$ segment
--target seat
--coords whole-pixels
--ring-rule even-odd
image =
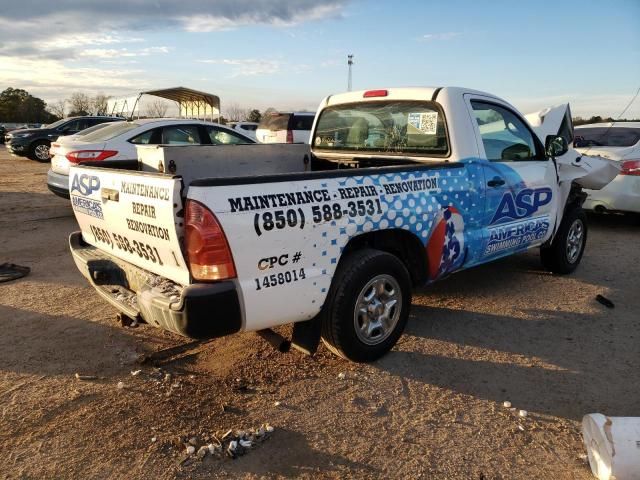
[[[352,125],[347,136],[346,143],[347,147],[364,147],[364,142],[368,137],[369,125],[367,121],[363,118],[358,118]]]

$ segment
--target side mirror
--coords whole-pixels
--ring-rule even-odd
[[[568,144],[565,138],[561,136],[549,135],[546,138],[545,146],[545,150],[548,157],[558,157],[564,155],[569,150]]]

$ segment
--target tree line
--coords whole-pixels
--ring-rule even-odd
[[[49,123],[56,120],[56,116],[46,109],[47,105],[42,99],[33,96],[24,90],[9,87],[0,93],[0,122],[7,123]]]
[[[587,119],[579,116],[572,118],[574,126],[606,122],[639,122],[640,119],[619,119],[617,120],[611,117],[593,116]]]
[[[81,92],[75,92],[67,99],[57,101],[48,105],[45,101],[32,95],[25,90],[9,87],[0,93],[0,122],[7,123],[49,123],[68,116],[80,116],[93,114],[102,115],[108,114],[108,97],[103,94],[91,96]]]
[[[111,115],[107,105],[110,97],[102,93],[91,95],[81,92],[74,92],[68,98],[55,101],[49,104],[42,99],[34,96],[23,89],[9,87],[0,93],[0,123],[49,123],[66,117],[90,115]],[[272,108],[267,109],[264,113],[257,109],[240,107],[237,103],[229,103],[222,113],[221,123],[242,121],[259,122],[263,115],[277,111]],[[156,118],[166,116],[169,106],[165,100],[157,99],[147,103],[142,114],[147,117]]]
[[[74,92],[66,99],[56,101],[48,105],[45,101],[28,93],[26,90],[9,87],[0,93],[0,123],[49,123],[65,117],[90,115],[109,115],[108,106],[109,96],[101,93],[92,96],[82,92]],[[262,117],[278,111],[271,107],[262,112],[258,109],[244,108],[233,102],[225,106],[220,119],[221,123],[244,121],[255,122],[260,122]],[[143,114],[151,118],[164,117],[169,109],[166,101],[158,99],[147,104]],[[640,119],[624,119],[616,120],[610,117],[596,116],[588,118],[578,117],[573,118],[574,125],[580,125],[604,122],[613,122],[640,121]]]

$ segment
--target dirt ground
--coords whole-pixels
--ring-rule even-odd
[[[640,332],[639,245],[640,223],[636,218],[591,216],[587,250],[578,271],[567,277],[542,272],[536,251],[463,272],[415,294],[408,329],[392,353],[370,365],[352,364],[332,356],[323,346],[312,359],[296,352],[279,354],[254,334],[239,335],[191,346],[186,339],[148,327],[122,328],[115,320],[115,310],[98,297],[76,269],[68,252],[67,237],[77,226],[68,202],[49,193],[46,186],[47,165],[9,156],[0,145],[0,263],[11,262],[32,267],[29,277],[0,285],[0,478],[172,479],[177,478],[374,478],[519,479],[592,479],[581,440],[580,421],[585,413],[600,412],[615,416],[640,416]],[[203,460],[185,459],[181,439],[197,437],[199,442],[230,429],[247,429],[267,422],[276,427],[269,439],[236,460],[208,456]],[[187,344],[172,355],[151,365],[136,363],[141,354]],[[598,293],[611,299],[616,307],[609,310],[594,300]],[[75,373],[98,376],[96,380],[76,380]],[[519,418],[518,409],[529,411],[527,418]],[[510,401],[516,410],[505,409],[503,401]]]

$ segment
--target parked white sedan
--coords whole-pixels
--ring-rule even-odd
[[[56,150],[63,144],[70,143],[82,140],[82,137],[88,134],[101,129],[110,125],[112,123],[102,123],[93,126],[72,135],[67,135],[58,137],[49,149],[49,154],[52,159],[56,154]]]
[[[640,213],[640,122],[619,122],[617,123],[602,123],[577,126],[574,131],[574,146],[581,154],[598,155],[619,162],[621,170],[614,180],[602,189],[597,191],[587,190],[589,195],[583,207],[600,212],[611,211]]]
[[[48,173],[47,184],[50,191],[59,196],[69,199],[68,182],[68,174],[70,165],[82,163],[107,160],[126,161],[137,160],[136,145],[155,144],[184,144],[207,144],[211,145],[236,144],[252,144],[256,141],[236,131],[216,123],[183,119],[145,119],[141,120],[115,122],[87,134],[75,140],[52,144],[51,168]]]

